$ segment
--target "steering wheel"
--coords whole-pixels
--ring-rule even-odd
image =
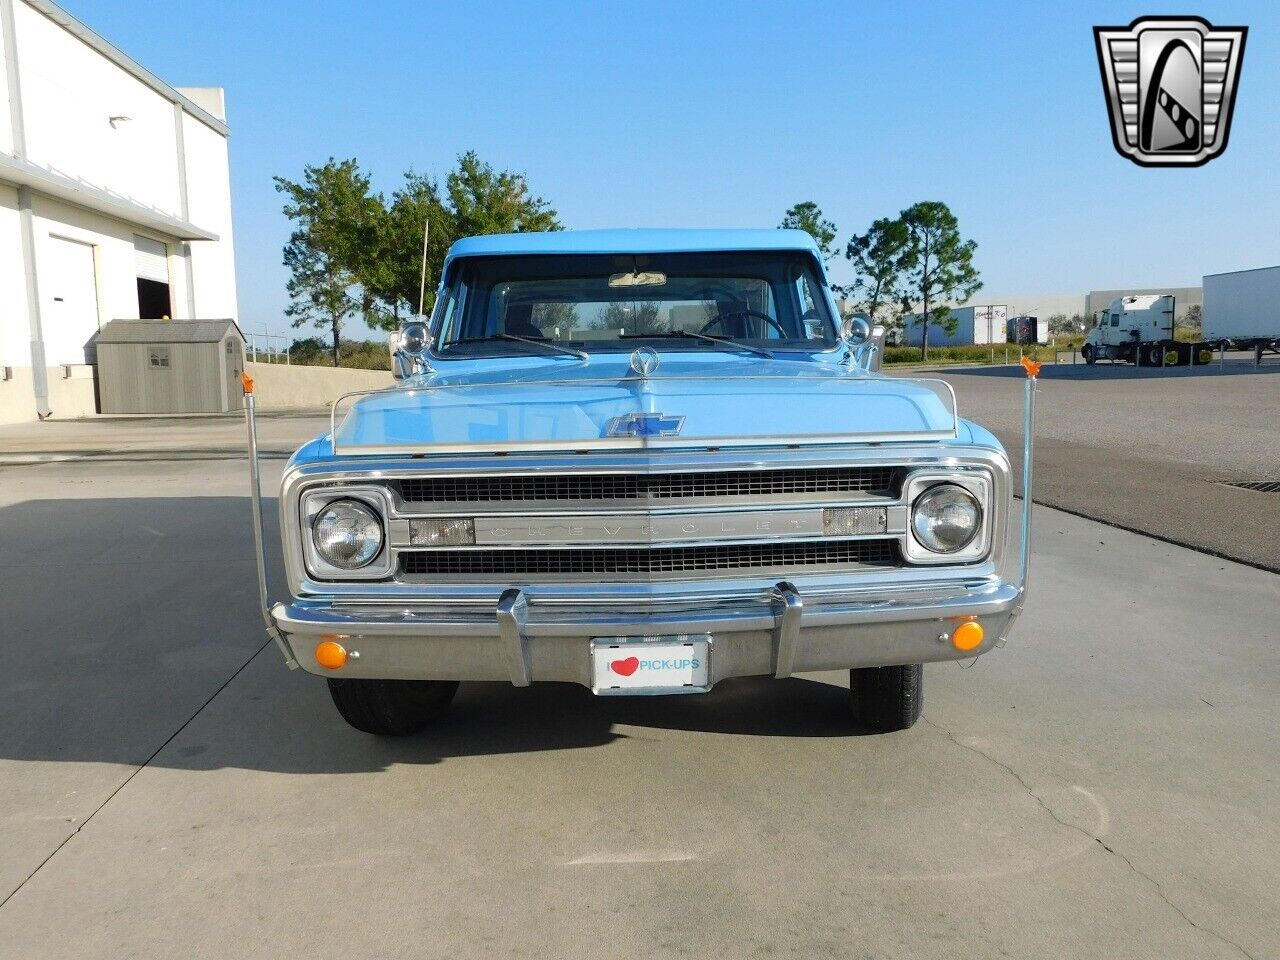
[[[781,339],[788,339],[788,335],[785,329],[772,317],[765,313],[749,309],[741,309],[719,314],[702,327],[699,332],[705,334],[713,328],[718,326],[724,329],[724,321],[731,317],[758,318],[777,331]],[[731,335],[725,328],[726,335]]]

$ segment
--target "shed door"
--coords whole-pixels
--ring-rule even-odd
[[[222,348],[225,354],[225,367],[227,378],[227,396],[229,409],[241,409],[243,405],[243,388],[241,378],[244,367],[243,345],[238,336],[229,336],[224,341]]]
[[[86,244],[51,236],[38,265],[40,287],[43,293],[42,328],[47,364],[51,366],[63,364],[84,364],[93,360],[96,351],[90,342],[99,330],[99,319],[93,246]]]

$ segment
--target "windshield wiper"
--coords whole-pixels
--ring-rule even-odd
[[[589,354],[583,351],[566,347],[550,341],[534,339],[507,333],[498,333],[485,337],[464,338],[453,341],[453,344],[480,343],[489,342],[496,340],[502,341],[523,343],[561,354],[569,355],[584,361],[589,361]]]
[[[711,335],[703,333],[684,330],[672,330],[661,333],[639,334],[622,334],[618,339],[670,339],[691,338],[734,348],[772,359],[775,355],[767,349],[751,346],[728,338]]]

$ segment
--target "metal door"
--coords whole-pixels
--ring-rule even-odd
[[[225,359],[225,367],[227,379],[226,395],[228,400],[228,409],[234,410],[243,409],[243,389],[241,379],[241,375],[244,370],[244,360],[243,345],[237,336],[230,336],[224,341]]]
[[[42,329],[47,365],[84,364],[95,360],[92,339],[100,329],[93,245],[51,236],[43,246],[38,264],[39,285],[42,292]]]

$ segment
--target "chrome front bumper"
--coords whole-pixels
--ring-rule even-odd
[[[483,611],[436,606],[367,604],[301,600],[271,608],[271,620],[292,660],[315,675],[394,679],[497,680],[522,686],[534,681],[566,681],[591,686],[590,642],[597,637],[710,634],[709,684],[728,677],[769,675],[782,678],[798,672],[960,659],[980,654],[1003,642],[1021,598],[1018,586],[994,580],[980,585],[940,585],[914,590],[867,590],[852,594],[804,596],[789,582],[781,582],[757,599],[628,608],[540,603],[536,595],[513,588],[504,591],[492,609]],[[984,641],[976,650],[961,652],[950,643],[951,629],[965,620],[977,620],[984,628]],[[312,651],[321,640],[338,640],[351,655],[345,666],[333,672],[319,666]]]

